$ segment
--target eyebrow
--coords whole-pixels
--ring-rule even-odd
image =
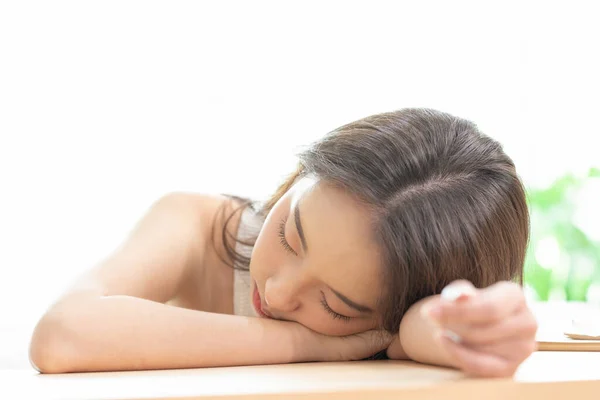
[[[330,290],[342,301],[347,305],[352,308],[360,312],[365,313],[372,313],[373,311],[371,308],[357,303],[349,299],[349,298],[333,289],[330,286]],[[306,242],[306,240],[302,226],[300,216],[299,201],[294,208],[294,213],[295,223],[301,242],[304,252],[307,253],[308,249]]]
[[[295,207],[294,212],[295,223],[301,242],[304,252],[304,253],[308,253],[308,248],[304,234],[301,222],[300,215],[299,204],[297,203]]]
[[[360,312],[365,313],[372,313],[373,311],[371,308],[357,303],[351,300],[342,294],[331,288],[329,289],[341,300],[350,307]]]

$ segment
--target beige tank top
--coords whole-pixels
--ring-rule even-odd
[[[234,314],[236,315],[257,317],[252,304],[251,293],[253,284],[250,277],[249,271],[240,269],[240,267],[237,263],[234,271],[233,296]],[[263,218],[259,215],[250,207],[246,207],[243,211],[240,220],[237,238],[242,241],[251,241],[256,238],[264,222]],[[238,242],[235,246],[235,251],[239,254],[247,257],[251,256],[253,247]]]

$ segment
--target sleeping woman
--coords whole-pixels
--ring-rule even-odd
[[[300,154],[298,166],[267,201],[253,201],[242,197],[193,193],[170,193],[156,200],[120,247],[84,275],[46,311],[36,326],[30,345],[30,362],[42,373],[185,368],[344,360],[387,357],[458,368],[471,375],[495,377],[510,376],[535,348],[536,322],[525,301],[521,283],[530,226],[524,190],[513,163],[498,142],[483,134],[474,123],[434,109],[408,108],[364,118],[333,130]],[[232,159],[214,168],[237,167]]]

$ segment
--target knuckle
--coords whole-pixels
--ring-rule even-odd
[[[475,336],[474,340],[478,343],[482,345],[493,343],[497,341],[500,336],[498,335],[502,335],[502,332],[499,332],[493,327],[490,328],[482,329],[477,335],[473,335]]]
[[[531,341],[527,341],[524,347],[525,353],[525,357],[522,359],[525,359],[531,355],[531,354],[537,350],[537,342],[534,340],[529,340]]]
[[[486,318],[494,319],[498,319],[500,315],[501,310],[499,306],[499,304],[492,302],[488,301],[488,302],[483,303],[480,310],[482,315],[488,317]]]
[[[489,329],[467,329],[458,333],[464,342],[470,345],[475,345],[475,346],[484,344],[490,341],[491,333]]]
[[[515,364],[516,362],[515,368],[523,361],[529,357],[537,348],[537,344],[535,340],[525,340],[527,341],[522,341],[517,345],[513,347],[512,355],[510,358]]]
[[[531,337],[535,337],[536,333],[537,333],[538,327],[537,321],[533,318],[531,317],[526,321],[524,325],[523,330],[526,335]]]

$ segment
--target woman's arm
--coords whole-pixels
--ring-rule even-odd
[[[52,373],[90,371],[160,369],[279,363],[303,361],[302,357],[311,354],[298,351],[303,332],[297,324],[271,320],[210,313],[176,307],[136,297],[116,295],[96,298],[83,297],[80,301],[58,306],[41,321],[37,331],[38,340],[34,340],[31,347],[32,361],[41,372]]]
[[[207,239],[211,233],[213,218],[223,199],[189,194],[171,194],[157,201],[137,225],[127,240],[112,256],[87,273],[45,313],[35,328],[30,345],[30,359],[35,368],[44,373],[147,369],[161,369],[334,360],[345,360],[365,358],[387,347],[377,334],[370,332],[346,338],[332,338],[317,334],[297,323],[203,312],[162,304],[177,295],[180,286],[194,276],[194,270],[208,267],[204,261]]]
[[[441,296],[432,296],[415,303],[407,312],[401,322],[399,335],[400,349],[410,358],[418,362],[458,368],[469,374],[478,376],[499,377],[513,375],[516,369],[536,348],[535,336],[537,329],[536,320],[527,306],[523,292],[519,285],[509,282],[500,282],[483,289],[475,289],[468,281],[456,281],[444,289]],[[389,357],[394,359],[394,346],[388,352]]]
[[[402,319],[400,327],[399,339],[395,347],[391,347],[388,351],[388,357],[395,359],[402,359],[407,358],[420,362],[429,364],[459,368],[458,364],[447,351],[439,340],[440,328],[426,315],[425,311],[430,307],[438,302],[440,296],[436,295],[424,299],[411,306]]]
[[[127,296],[109,296],[100,298],[84,298],[53,309],[38,326],[37,338],[31,344],[32,362],[41,373],[190,368],[249,365],[314,361],[338,361],[363,359],[387,347],[390,343],[381,341],[380,332],[372,331],[346,337],[330,337],[316,333],[300,324],[293,322],[210,313],[170,306],[144,299]]]

